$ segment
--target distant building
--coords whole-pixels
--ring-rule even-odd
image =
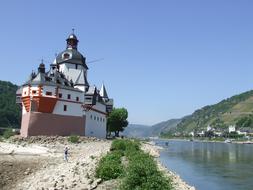
[[[88,67],[86,63],[86,59],[77,49],[78,43],[79,41],[73,32],[66,40],[66,49],[58,55],[50,67],[49,71],[47,71],[43,62],[39,65],[37,72],[32,72],[28,80],[17,90],[17,101],[22,107],[22,113],[21,136],[50,135],[80,135],[93,136],[102,138],[106,138],[106,130],[107,116],[113,107],[113,100],[109,98],[104,83],[99,91],[95,86],[88,85],[87,74]]]
[[[212,128],[209,124],[207,127],[207,131],[211,131],[212,129]]]
[[[204,131],[200,131],[202,132],[199,132],[195,135],[202,137],[205,135]]]
[[[242,135],[246,136],[247,134],[247,132],[243,132],[239,130],[236,131],[238,135]]]
[[[234,132],[236,132],[236,128],[235,125],[230,125],[228,129],[229,131],[229,133]]]
[[[189,133],[189,135],[194,137],[194,132],[193,131]]]
[[[214,135],[219,137],[222,136],[222,132],[216,131],[214,131]]]

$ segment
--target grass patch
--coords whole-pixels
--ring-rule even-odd
[[[75,135],[72,135],[68,137],[68,142],[74,143],[78,143],[79,141],[79,136]]]
[[[157,165],[153,157],[148,154],[144,153],[140,148],[140,142],[138,141],[117,139],[112,142],[111,148],[111,152],[101,159],[96,170],[96,177],[102,178],[104,180],[108,180],[112,179],[121,178],[121,184],[119,188],[122,190],[147,190],[151,189],[162,190],[170,190],[171,188],[170,180],[165,177],[163,173],[158,170]],[[129,163],[126,165],[122,164],[121,159],[124,155]]]

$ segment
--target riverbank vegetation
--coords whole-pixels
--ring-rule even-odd
[[[153,157],[148,154],[143,152],[140,147],[140,142],[132,140],[118,139],[113,141],[111,147],[111,151],[104,157],[100,161],[96,170],[96,176],[103,180],[118,179],[120,180],[120,185],[119,189],[124,190],[132,189],[145,190],[151,189],[162,190],[171,190],[171,185],[170,180],[160,171],[158,169],[156,162]]]

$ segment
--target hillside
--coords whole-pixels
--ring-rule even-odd
[[[129,137],[140,138],[147,137],[151,135],[151,126],[144,125],[134,124],[129,124],[125,129],[123,133],[123,135]]]
[[[239,128],[253,128],[253,90],[241,94],[233,96],[220,102],[216,104],[204,107],[196,111],[192,114],[183,118],[181,122],[177,125],[178,126],[169,132],[175,132],[188,133],[192,131],[197,131],[206,130],[207,126],[209,125],[216,129],[223,131],[230,125],[235,125]]]
[[[129,124],[128,126],[123,133],[123,135],[130,137],[140,138],[154,136],[158,136],[162,133],[166,133],[167,132],[172,128],[176,127],[176,126],[180,121],[180,119],[173,119],[166,121],[150,126],[134,124]]]
[[[176,127],[179,122],[180,124],[181,119],[169,119],[171,120],[164,121],[154,125],[151,128],[151,135],[154,136],[160,136],[161,133],[166,133],[170,130]]]
[[[20,109],[16,103],[16,91],[18,87],[18,86],[11,83],[12,82],[0,81],[0,127],[12,127],[19,128],[20,126],[21,117],[21,113]]]

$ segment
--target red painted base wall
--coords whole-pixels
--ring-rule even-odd
[[[22,114],[22,118],[21,131],[20,132],[22,137],[34,136],[43,135],[50,136],[57,135],[61,136],[76,135],[80,135],[84,136],[85,134],[85,117],[67,116],[46,113],[34,112],[30,112],[23,115]]]

